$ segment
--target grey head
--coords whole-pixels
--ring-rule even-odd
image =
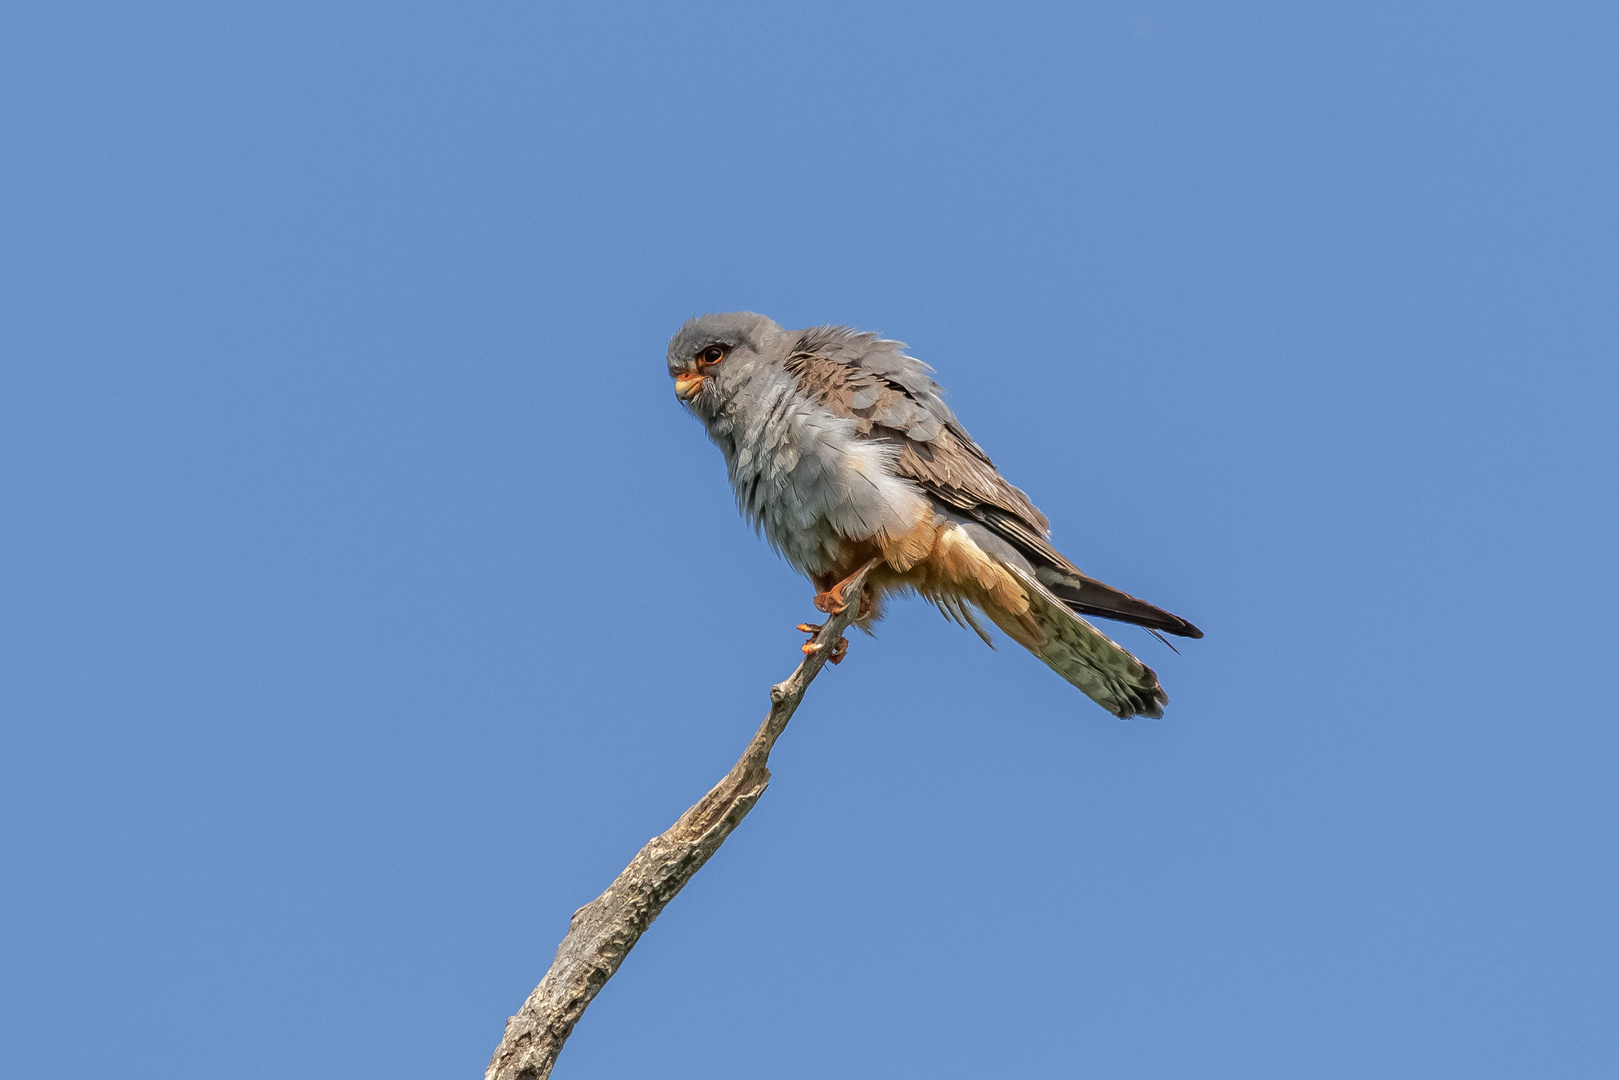
[[[765,316],[750,312],[708,314],[689,320],[671,340],[667,356],[668,370],[675,383],[676,395],[710,425],[747,385],[762,375],[778,371],[795,336]]]

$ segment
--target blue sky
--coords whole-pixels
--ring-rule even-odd
[[[0,1072],[44,1076],[69,1060],[129,1077],[476,1076],[578,907],[728,768],[795,659],[811,591],[737,518],[718,454],[673,398],[662,351],[685,317],[752,308],[791,326],[841,321],[902,339],[934,367],[971,432],[1051,517],[1057,544],[1094,575],[1185,615],[1208,632],[1176,656],[1129,627],[1119,637],[1158,669],[1173,700],[1164,721],[1116,722],[1015,647],[995,652],[911,602],[820,680],[775,753],[773,787],[747,822],[654,926],[575,1031],[556,1076],[1287,1078],[1597,1076],[1619,1073],[1614,667],[1619,436],[1619,20],[1610,4],[1083,4],[1071,5],[9,4],[0,34]]]

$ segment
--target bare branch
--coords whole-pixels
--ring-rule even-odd
[[[486,1071],[486,1080],[546,1080],[577,1021],[653,920],[727,838],[758,800],[769,782],[768,756],[814,679],[857,614],[866,576],[874,562],[855,574],[844,591],[848,607],[828,620],[812,641],[815,647],[787,680],[770,688],[771,709],[747,748],[730,772],[667,831],[647,843],[603,894],[575,912],[550,969],[516,1015],[508,1019],[503,1039]]]

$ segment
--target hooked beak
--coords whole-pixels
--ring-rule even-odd
[[[707,376],[702,374],[692,373],[683,373],[675,378],[675,394],[680,401],[688,403],[696,396]]]

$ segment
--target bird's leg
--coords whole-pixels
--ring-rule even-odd
[[[881,560],[874,559],[858,569],[852,574],[828,588],[818,591],[813,600],[814,606],[819,610],[832,615],[841,614],[848,605],[843,592],[857,576]],[[862,617],[870,611],[872,603],[869,592],[862,595],[860,613]],[[815,581],[818,588],[822,579]]]
[[[814,597],[812,602],[817,609],[830,615],[840,614],[847,606],[842,594],[843,582],[839,582],[828,589],[818,592]]]
[[[880,560],[873,559],[843,580],[833,585],[828,577],[817,575],[811,577],[817,591],[813,602],[818,609],[831,615],[836,616],[846,611],[848,607],[844,592],[855,578],[875,567]],[[797,630],[811,635],[812,640],[804,644],[801,649],[807,656],[822,648],[812,639],[822,631],[824,624],[806,623],[798,624]],[[875,599],[871,591],[862,591],[856,618],[865,618],[875,610]],[[848,643],[846,638],[840,636],[827,659],[834,664],[841,663],[847,653]]]
[[[826,611],[821,602],[821,597],[826,594],[831,584],[830,579],[820,575],[814,575],[811,579],[817,591],[814,603],[819,610]],[[797,629],[813,637],[820,632],[824,624],[804,622],[797,625]],[[820,648],[812,640],[802,645],[802,650],[807,656]]]
[[[824,575],[812,575],[811,580],[816,590],[812,603],[819,611],[836,614],[830,610],[828,599],[833,588],[833,579]]]

